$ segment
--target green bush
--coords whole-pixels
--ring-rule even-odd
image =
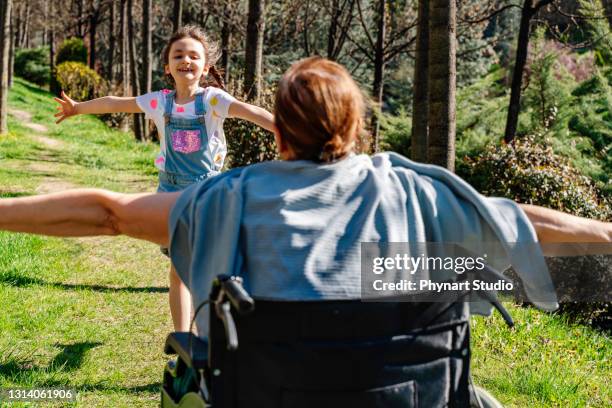
[[[379,114],[380,126],[380,150],[385,151],[393,151],[410,158],[411,150],[411,129],[412,123],[411,119],[403,109],[400,109],[397,115],[392,115],[383,113]]]
[[[66,61],[81,62],[79,63],[87,64],[88,53],[86,48],[82,39],[72,37],[74,38],[65,39],[59,48],[56,58],[56,65],[59,65]]]
[[[50,75],[49,56],[48,47],[38,47],[36,48],[18,49],[15,54],[14,67],[15,76],[16,75],[41,86],[49,84]]]
[[[587,39],[594,42],[593,47],[595,51],[596,62],[601,66],[609,66],[612,62],[612,39],[610,26],[606,18],[606,10],[601,1],[583,0],[579,0],[579,11],[585,18],[585,24],[587,27]]]
[[[77,100],[82,100],[105,94],[106,85],[103,79],[95,72],[82,63],[68,61],[60,64],[56,67],[57,76],[57,80],[61,87],[68,95]]]
[[[555,154],[547,142],[537,143],[533,136],[515,140],[512,144],[499,146],[490,146],[474,159],[466,158],[460,169],[462,176],[484,195],[506,197],[521,203],[534,204],[563,211],[575,215],[603,220],[612,219],[612,205],[594,185],[590,178],[583,175],[569,163],[569,159]]]
[[[509,198],[519,202],[544,206],[580,216],[604,220],[612,220],[612,200],[608,197],[603,197],[590,178],[583,175],[571,165],[569,159],[554,153],[550,145],[535,142],[535,137],[527,137],[516,140],[510,145],[490,146],[474,159],[465,159],[457,172],[482,193],[488,196],[500,196]],[[599,325],[606,321],[606,317],[612,314],[612,303],[584,303],[570,302],[561,304],[559,311],[574,321],[589,324]]]
[[[227,136],[228,150],[228,155],[225,166],[227,168],[234,168],[269,160],[273,160],[277,158],[276,144],[272,133],[250,122],[237,119],[228,119],[225,123],[224,128]],[[273,111],[273,101],[274,93],[268,88],[263,94],[258,105],[270,111]],[[240,90],[236,94],[241,95]],[[244,100],[244,96],[238,98]]]
[[[574,85],[573,77],[561,66],[559,61],[560,53],[555,42],[546,40],[544,30],[539,28],[534,34],[526,73],[527,85],[522,100],[523,110],[530,113],[531,128],[528,133],[536,132],[551,129],[556,125],[558,113],[569,100],[570,92],[568,88]]]
[[[262,128],[250,122],[237,119],[228,119],[224,125],[226,134],[229,135],[227,139],[228,145],[228,157],[226,164],[226,168],[232,168],[244,166],[264,161],[273,160],[277,158],[276,147],[273,134]]]
[[[590,150],[583,149],[583,155],[592,157],[599,164],[599,168],[591,164],[586,168],[584,172],[600,182],[601,188],[605,190],[608,196],[612,196],[612,69],[607,69],[602,72],[597,69],[590,79],[584,81],[574,89],[572,93],[576,100],[573,104],[568,116],[568,128],[573,135],[585,138],[589,143]]]

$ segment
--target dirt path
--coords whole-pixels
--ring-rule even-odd
[[[44,194],[71,189],[77,187],[75,184],[52,175],[58,173],[58,166],[48,161],[33,163],[27,166],[29,171],[44,174],[43,182],[34,190],[40,194]],[[22,110],[11,108],[8,112],[16,118],[21,121],[23,125],[33,131],[30,136],[50,151],[62,149],[66,144],[62,141],[48,137],[44,135],[48,130],[46,126],[32,122],[32,114]],[[42,152],[40,159],[47,159],[52,155]]]
[[[24,126],[34,131],[35,133],[31,135],[34,139],[42,144],[46,147],[53,149],[58,149],[64,146],[63,142],[59,140],[50,138],[42,135],[48,131],[47,127],[41,124],[33,123],[32,120],[32,116],[29,112],[12,108],[7,111],[16,118],[23,122]]]

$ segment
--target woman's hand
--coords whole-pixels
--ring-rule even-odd
[[[54,115],[57,119],[56,124],[58,124],[65,119],[69,117],[77,114],[77,108],[78,102],[74,101],[63,92],[62,90],[61,95],[61,99],[56,97],[54,98],[61,106],[57,106],[58,112]]]

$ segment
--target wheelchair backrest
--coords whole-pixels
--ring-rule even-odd
[[[246,316],[233,313],[239,340],[239,348],[229,352],[223,324],[211,307],[209,357],[212,406],[220,407],[349,407],[353,408],[467,406],[469,399],[468,385],[470,352],[468,311],[466,303],[423,303],[336,301],[299,302],[256,300],[255,312]]]

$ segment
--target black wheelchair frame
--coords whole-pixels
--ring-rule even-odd
[[[470,344],[469,315],[466,302],[429,303],[338,301],[304,302],[254,301],[243,288],[239,277],[219,276],[214,282],[209,299],[210,327],[209,340],[205,341],[189,333],[171,333],[166,340],[165,353],[179,355],[176,364],[171,364],[165,369],[162,391],[162,407],[194,408],[215,407],[349,407],[353,408],[394,407],[437,407],[501,406],[485,402],[490,396],[476,392],[470,381]],[[492,296],[489,301],[500,311],[508,324],[513,324],[509,315]]]

